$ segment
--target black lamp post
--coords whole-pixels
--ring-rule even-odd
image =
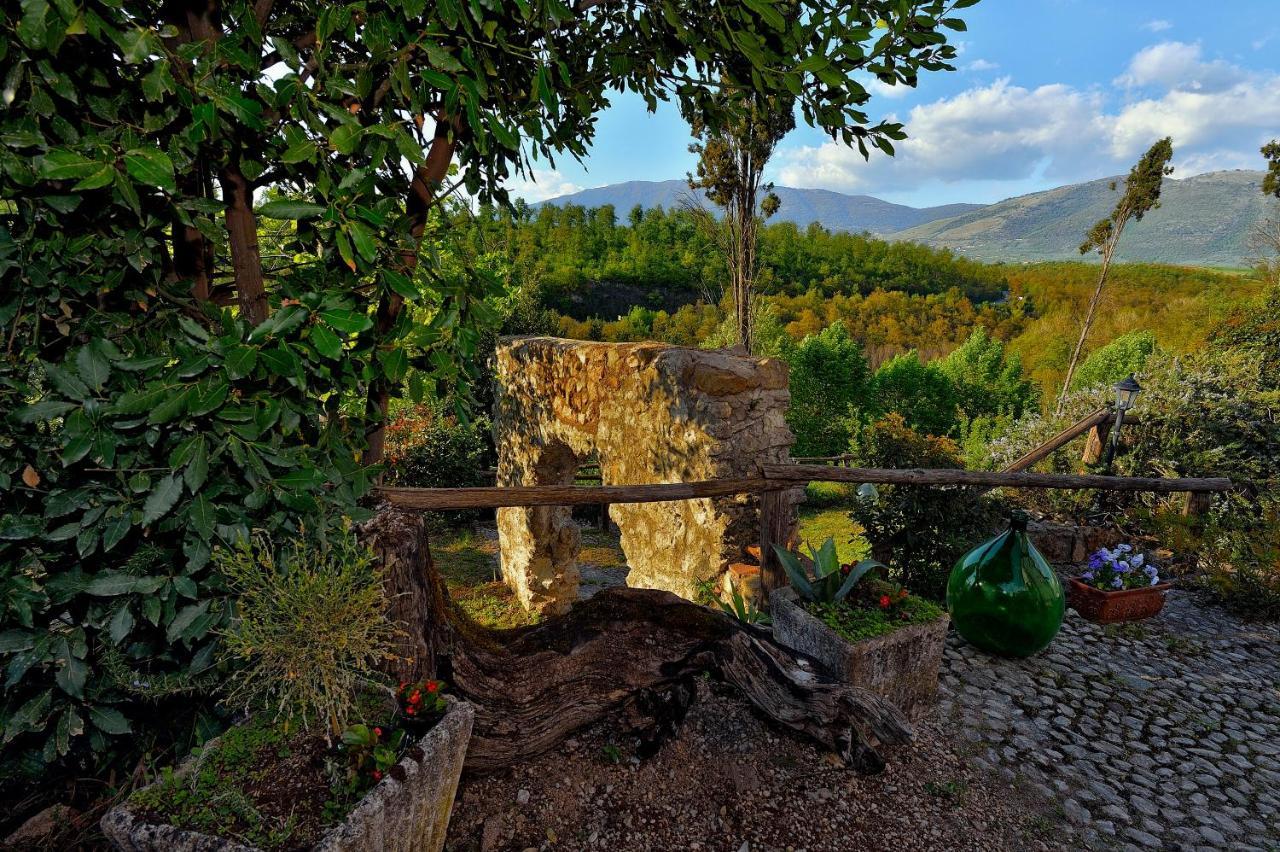
[[[1132,373],[1114,386],[1116,396],[1115,405],[1116,416],[1104,457],[1104,468],[1109,474],[1119,441],[1119,435],[1123,424],[1126,411],[1132,408],[1137,395],[1142,389]]]

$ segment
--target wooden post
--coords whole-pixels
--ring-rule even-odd
[[[1084,465],[1090,465],[1097,464],[1101,459],[1107,444],[1112,424],[1111,419],[1094,425],[1088,434],[1081,460]]]
[[[1185,501],[1183,505],[1182,514],[1185,517],[1198,517],[1206,513],[1210,508],[1212,496],[1210,492],[1187,492],[1185,495]]]
[[[770,591],[785,584],[785,576],[778,559],[773,550],[775,544],[785,547],[789,544],[787,540],[789,529],[788,504],[785,490],[768,490],[759,493],[760,505],[760,553],[761,585],[766,601]]]

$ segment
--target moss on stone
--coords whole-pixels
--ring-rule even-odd
[[[935,621],[944,614],[942,609],[930,601],[914,596],[908,596],[887,612],[879,608],[852,606],[847,603],[831,604],[808,602],[801,604],[807,611],[849,641],[854,642],[889,634],[904,627]]]

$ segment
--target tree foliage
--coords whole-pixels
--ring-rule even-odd
[[[1168,164],[1173,154],[1171,139],[1167,137],[1153,144],[1126,177],[1124,190],[1111,215],[1097,222],[1087,234],[1080,248],[1081,255],[1096,250],[1103,258],[1094,293],[1089,303],[1074,350],[1067,365],[1066,377],[1059,395],[1057,411],[1061,413],[1076,368],[1079,362],[1099,305],[1115,249],[1128,222],[1141,220],[1147,212],[1158,207],[1164,177],[1172,173],[1174,169]]]
[[[1132,332],[1120,336],[1089,354],[1073,378],[1073,391],[1085,388],[1109,387],[1129,375],[1142,373],[1150,357],[1158,351],[1158,345],[1154,333],[1145,330]]]
[[[867,120],[865,76],[905,85],[954,57],[942,30],[963,28],[946,2],[803,3],[785,19],[771,0],[719,4],[533,1],[510,3],[225,0],[155,3],[24,0],[0,12],[0,206],[0,317],[7,353],[0,367],[0,555],[5,755],[88,765],[142,719],[160,720],[174,707],[156,702],[200,689],[231,608],[210,551],[261,527],[270,536],[293,531],[321,507],[348,511],[368,481],[356,454],[378,460],[389,396],[407,380],[415,396],[438,384],[441,396],[462,396],[485,327],[496,324],[497,277],[463,252],[440,250],[453,231],[443,200],[455,182],[487,200],[506,201],[503,179],[528,170],[531,157],[583,156],[611,91],[636,91],[651,107],[668,97],[712,128],[734,116],[727,90],[794,96],[802,119],[841,140],[866,147],[901,131],[896,123]]]
[[[847,452],[850,433],[850,414],[869,403],[870,370],[859,345],[850,337],[843,323],[837,322],[817,334],[807,336],[801,342],[784,347],[783,356],[790,368],[790,405],[785,417],[796,438],[791,452],[793,456],[830,456]]]
[[[1262,188],[1263,193],[1280,198],[1280,141],[1273,140],[1262,146],[1261,152],[1267,163],[1267,172],[1263,179]]]

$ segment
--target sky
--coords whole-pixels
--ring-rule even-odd
[[[870,160],[802,123],[779,144],[766,176],[782,185],[870,195],[918,207],[957,202],[986,203],[1067,184],[1124,173],[1153,142],[1166,135],[1173,137],[1175,178],[1216,170],[1263,167],[1258,148],[1280,131],[1280,0],[985,0],[962,13],[969,31],[950,34],[960,50],[956,72],[923,73],[918,88],[888,87],[870,80],[869,117],[902,121],[909,136],[892,159],[874,150]],[[534,177],[511,182],[514,193],[532,201],[623,181],[681,179],[693,166],[688,129],[672,104],[651,115],[637,97],[618,94],[602,116],[587,159],[536,163]]]

